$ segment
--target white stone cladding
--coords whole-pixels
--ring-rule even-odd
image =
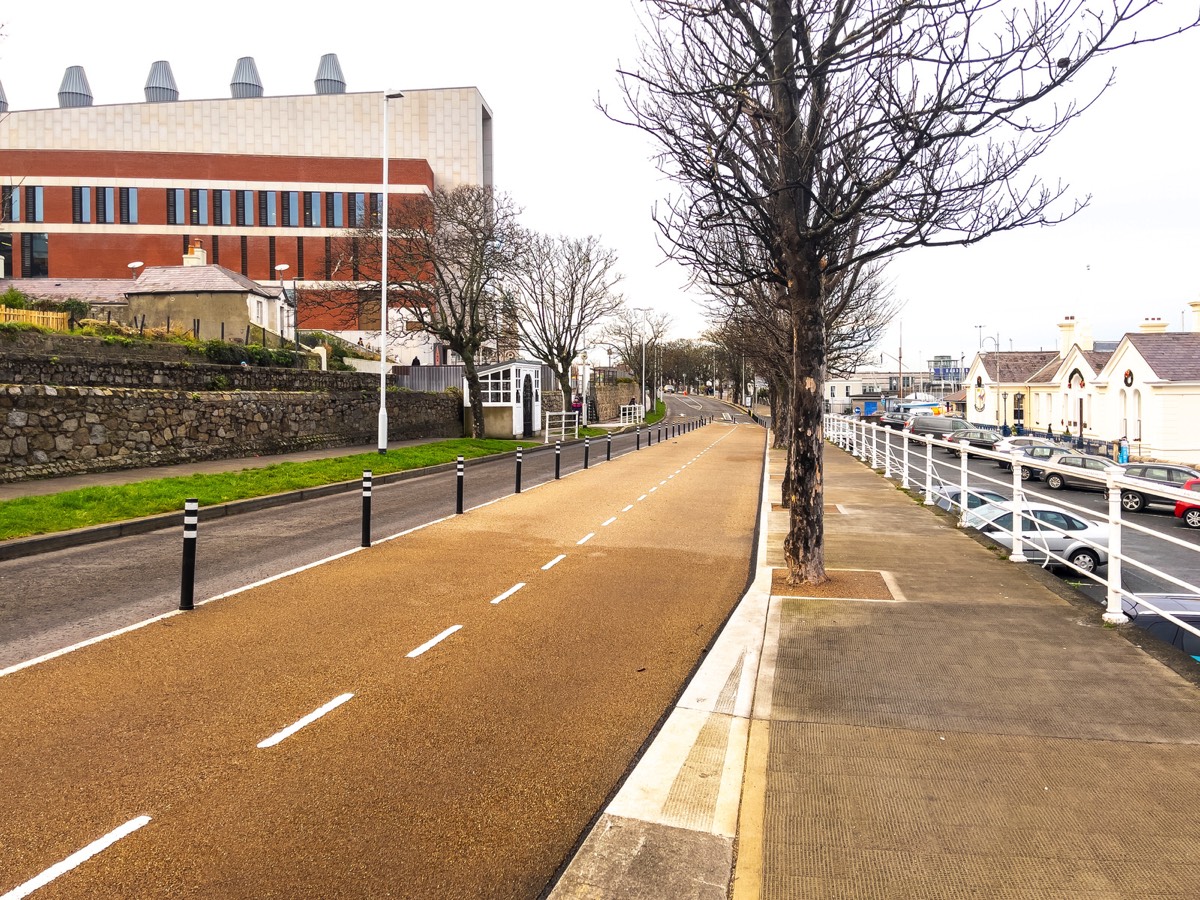
[[[13,111],[0,121],[0,146],[30,150],[68,150],[162,152],[365,158],[380,158],[383,92],[323,95],[302,95],[239,99],[184,100],[164,103],[133,103],[80,108]],[[427,159],[439,187],[492,183],[491,110],[476,87],[404,90],[404,97],[389,101],[389,154],[393,158]]]

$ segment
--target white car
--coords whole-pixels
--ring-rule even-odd
[[[1031,561],[1053,565],[1064,565],[1085,573],[1091,573],[1106,565],[1109,528],[1107,524],[1083,518],[1074,513],[1053,505],[1037,503],[1006,501],[1001,503],[986,504],[968,512],[964,518],[964,525],[977,529],[1001,545],[1013,549],[1013,513],[1019,514],[1024,555]]]

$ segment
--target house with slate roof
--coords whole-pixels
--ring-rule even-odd
[[[967,419],[983,426],[1021,425],[1025,430],[1111,442],[1127,436],[1133,457],[1200,464],[1200,301],[1193,301],[1193,331],[1168,332],[1165,320],[1150,317],[1117,342],[1098,342],[1070,315],[1060,323],[1059,351],[978,353],[967,375]]]

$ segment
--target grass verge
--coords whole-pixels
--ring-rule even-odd
[[[261,468],[245,469],[233,472],[154,479],[116,486],[94,487],[0,502],[0,540],[50,533],[182,510],[186,499],[196,497],[202,507],[361,478],[364,469],[378,475],[453,462],[459,454],[469,459],[511,451],[519,447],[537,446],[534,442],[455,439],[391,450],[385,455],[369,453],[302,462],[283,462]]]

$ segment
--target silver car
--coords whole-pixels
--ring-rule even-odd
[[[1013,544],[1013,514],[1019,515],[1024,554],[1030,561],[1065,566],[1090,574],[1108,563],[1109,525],[1080,517],[1074,513],[1053,505],[1036,503],[1007,501],[981,506],[968,512],[964,518],[964,524],[977,529],[1011,551]]]

